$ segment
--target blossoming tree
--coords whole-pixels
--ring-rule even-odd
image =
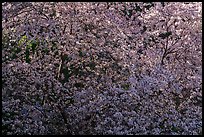
[[[3,134],[201,134],[202,121],[201,86],[202,82],[201,77],[202,73],[201,64],[202,27],[201,2],[178,3],[160,2],[94,2],[90,3],[42,2],[3,2],[2,7],[2,83],[3,117],[2,123]]]

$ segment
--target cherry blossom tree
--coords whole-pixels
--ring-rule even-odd
[[[2,87],[3,121],[3,134],[201,134],[202,122],[202,107],[201,103],[202,97],[201,79],[202,71],[201,65],[202,25],[201,2],[127,2],[68,2],[3,2],[2,7]]]

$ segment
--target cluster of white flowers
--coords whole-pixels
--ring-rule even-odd
[[[10,3],[4,2],[2,6],[2,25],[3,29],[2,46],[2,134],[11,135],[20,135],[27,134],[36,135],[67,134],[79,135],[83,134],[104,135],[156,135],[160,134],[171,135],[193,135],[202,134],[202,93],[201,42],[201,3],[164,3],[160,2],[136,3],[69,3],[59,2],[33,3],[29,2],[23,3]]]

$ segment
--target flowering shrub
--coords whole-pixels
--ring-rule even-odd
[[[112,134],[116,135],[133,134],[186,134],[202,134],[202,92],[201,45],[202,34],[201,21],[201,3],[192,2],[188,3],[140,2],[135,3],[129,2],[76,3],[54,2],[23,2],[3,2],[2,7],[2,110],[2,134],[9,134]]]

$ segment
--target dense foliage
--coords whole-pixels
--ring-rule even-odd
[[[170,2],[100,2],[85,3],[45,2],[3,2],[2,7],[2,129],[2,134],[126,134],[202,134],[202,70],[201,66],[202,27],[201,2],[180,2],[176,3]]]

